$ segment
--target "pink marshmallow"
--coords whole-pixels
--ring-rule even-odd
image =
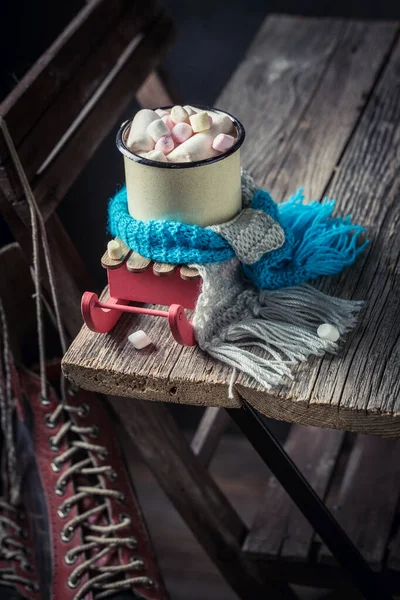
[[[162,116],[162,119],[164,122],[168,127],[171,131],[174,128],[175,124],[170,115],[169,114]]]
[[[233,146],[235,142],[235,138],[233,136],[226,134],[220,133],[215,137],[212,145],[213,149],[218,151],[221,152],[225,152]]]
[[[174,148],[174,142],[171,136],[164,135],[166,136],[162,136],[156,143],[155,146],[155,150],[158,150],[162,152],[166,155],[170,153]]]
[[[176,124],[172,130],[171,133],[172,138],[176,145],[183,143],[193,135],[193,131],[191,127],[188,123],[182,122]]]

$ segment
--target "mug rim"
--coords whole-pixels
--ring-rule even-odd
[[[237,130],[237,139],[234,145],[226,152],[214,157],[190,162],[164,162],[151,160],[140,156],[128,149],[123,140],[124,134],[128,126],[133,121],[130,118],[122,123],[117,134],[116,143],[118,150],[126,157],[135,162],[151,167],[175,169],[190,168],[203,166],[223,160],[236,152],[243,144],[245,137],[245,130],[241,122],[235,117],[228,112],[221,109],[205,106],[195,106],[200,109],[226,115],[231,119]],[[174,105],[169,106],[158,107],[164,110],[171,109]]]

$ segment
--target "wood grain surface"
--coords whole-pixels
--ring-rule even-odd
[[[269,184],[275,198],[280,199],[295,188],[301,180],[312,197],[321,198],[327,193],[339,199],[339,212],[352,214],[355,221],[367,226],[371,245],[357,264],[341,276],[318,283],[324,290],[346,298],[355,298],[367,301],[360,324],[342,345],[338,355],[307,361],[296,370],[294,380],[268,393],[245,376],[238,377],[236,388],[240,395],[267,416],[292,422],[400,437],[400,348],[399,264],[400,242],[397,229],[400,218],[398,158],[400,137],[400,50],[397,41],[397,25],[392,23],[363,23],[324,19],[305,19],[275,16],[266,20],[247,55],[216,104],[239,117],[247,128],[247,142],[243,151],[243,165],[256,175],[257,182]],[[240,398],[229,399],[226,393],[231,371],[196,348],[182,348],[174,344],[165,323],[146,317],[135,319],[123,317],[110,335],[95,335],[84,327],[64,358],[64,372],[82,387],[121,395],[213,406],[239,406]],[[140,327],[158,342],[152,353],[137,353],[127,342],[127,334]]]

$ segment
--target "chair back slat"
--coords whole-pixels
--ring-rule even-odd
[[[56,40],[38,60],[9,95],[0,105],[0,113],[6,121],[14,142],[17,147],[38,120],[68,83],[83,62],[93,51],[93,49],[121,16],[127,5],[132,3],[127,0],[93,0],[83,8]],[[0,154],[0,163],[5,156]]]
[[[84,61],[68,83],[18,146],[18,152],[25,171],[29,179],[33,180],[37,171],[69,128],[96,91],[102,84],[127,46],[138,33],[155,17],[154,12],[155,4],[146,0],[136,0],[122,14],[113,28],[109,30],[88,58]]]

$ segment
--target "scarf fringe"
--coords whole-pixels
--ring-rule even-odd
[[[326,352],[335,353],[338,348],[338,343],[320,339],[317,334],[317,327],[323,323],[329,323],[337,327],[342,336],[354,327],[363,302],[338,299],[327,295],[308,285],[298,287],[260,292],[259,302],[251,308],[253,316],[227,326],[219,336],[213,338],[211,342],[203,344],[202,348],[215,358],[249,375],[267,389],[282,383],[284,377],[293,378],[292,369],[296,365],[307,360],[310,355],[321,356]]]
[[[287,201],[278,206],[279,214],[283,226],[290,228],[294,236],[294,244],[292,261],[294,270],[303,271],[305,280],[314,279],[321,275],[331,275],[339,273],[342,269],[352,264],[368,243],[368,241],[357,247],[358,237],[361,233],[367,231],[363,227],[353,224],[350,215],[346,217],[332,217],[336,202],[327,198],[320,202],[315,201],[304,205],[304,196],[302,188]]]

